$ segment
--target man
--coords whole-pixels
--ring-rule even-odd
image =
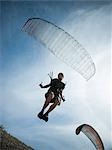
[[[51,111],[58,105],[60,105],[61,101],[61,98],[64,102],[65,101],[62,95],[62,92],[65,87],[65,85],[62,81],[64,77],[63,73],[59,73],[58,76],[58,78],[52,79],[51,78],[51,83],[47,85],[43,86],[42,84],[38,85],[42,88],[46,88],[50,87],[45,95],[46,100],[45,101],[44,105],[41,111],[38,115],[39,118],[45,120],[47,123],[48,119],[48,116]],[[44,114],[44,110],[47,108],[50,103],[54,103],[49,107],[48,111]]]

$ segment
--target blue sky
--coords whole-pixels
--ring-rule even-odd
[[[111,22],[110,18],[112,6],[110,2],[94,1],[96,2],[75,2],[61,2],[47,1],[39,2],[35,1],[7,2],[2,1],[1,4],[2,11],[1,16],[1,28],[2,45],[1,43],[2,53],[0,63],[2,64],[1,77],[1,92],[0,113],[1,115],[0,120],[0,124],[2,124],[6,127],[7,131],[33,147],[37,150],[69,150],[82,150],[80,149],[89,150],[94,150],[94,148],[90,141],[82,134],[78,136],[75,135],[75,128],[81,124],[87,123],[93,126],[100,134],[105,146],[105,150],[111,150],[112,146],[111,132],[111,109],[110,86],[111,78],[110,74],[111,60]],[[92,57],[96,66],[96,73],[94,77],[87,82],[76,72],[52,55],[40,42],[36,41],[20,30],[24,24],[30,17],[40,17],[52,22],[61,27],[68,32],[86,48]],[[47,75],[50,71],[54,71],[54,77],[56,77],[58,72],[64,72],[65,76],[64,80],[67,84],[64,94],[67,100],[58,107],[54,111],[50,116],[50,121],[46,123],[36,118],[36,114],[40,111],[41,107],[44,102],[44,94],[47,90],[41,90],[37,85],[43,80],[44,85],[45,84],[50,81]]]

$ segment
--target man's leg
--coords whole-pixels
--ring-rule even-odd
[[[48,116],[48,115],[59,103],[58,99],[57,101],[56,99],[55,101],[50,107],[46,113],[45,112],[44,116]]]
[[[45,101],[45,102],[41,111],[42,115],[44,112],[44,111],[49,104],[52,98],[53,98],[53,94],[51,93],[50,92],[48,96]]]

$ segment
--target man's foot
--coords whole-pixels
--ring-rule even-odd
[[[44,115],[43,114],[42,119],[47,122],[48,120],[48,116]]]
[[[43,113],[41,112],[37,115],[41,120],[43,117]]]

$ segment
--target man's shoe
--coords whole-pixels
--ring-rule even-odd
[[[43,113],[41,111],[37,116],[41,119],[42,119],[43,115]]]
[[[43,114],[42,119],[47,122],[48,120],[48,116],[44,115]]]

